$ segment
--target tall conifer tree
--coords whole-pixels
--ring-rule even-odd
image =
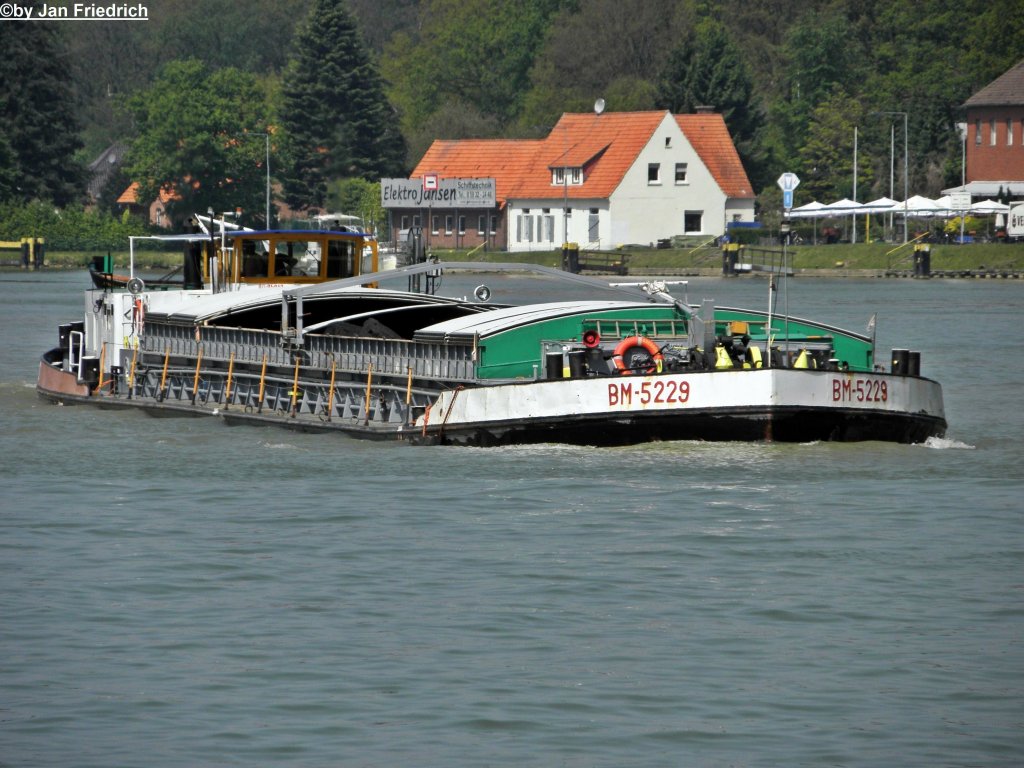
[[[63,206],[84,195],[85,170],[73,157],[81,146],[73,100],[56,26],[51,24],[4,21],[0,25],[0,128],[5,135],[6,145],[0,153],[0,179],[0,194],[22,201],[43,200]]]
[[[293,207],[324,206],[328,181],[337,178],[365,178],[371,180],[403,173],[405,145],[397,119],[385,96],[382,81],[361,40],[354,20],[343,0],[316,0],[308,17],[298,30],[294,45],[295,51],[284,79],[284,105],[281,123],[286,132],[291,156],[290,170],[285,174],[285,198]]]

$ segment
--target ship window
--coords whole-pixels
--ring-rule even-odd
[[[344,278],[354,276],[355,272],[355,263],[353,243],[348,241],[330,241],[328,247],[327,272],[327,278]]]
[[[316,276],[320,275],[321,259],[321,244],[317,242],[309,242],[302,240],[281,240],[275,242],[273,268],[275,277],[304,277]]]
[[[257,253],[257,245],[256,241],[250,240],[242,240],[242,276],[246,278],[268,278],[269,263],[267,254],[265,252]]]

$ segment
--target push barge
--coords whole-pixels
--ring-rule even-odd
[[[376,240],[359,232],[223,232],[219,241],[187,238],[183,289],[151,291],[137,278],[124,290],[87,290],[82,319],[59,326],[58,345],[41,356],[38,394],[57,403],[140,409],[155,416],[191,416],[411,443],[483,445],[546,442],[621,446],[655,440],[842,441],[881,440],[915,444],[946,430],[941,385],[920,375],[920,354],[896,349],[889,360],[877,361],[873,338],[825,324],[763,311],[690,303],[674,298],[664,282],[617,285],[532,265],[477,263],[422,263],[378,273]],[[511,304],[494,303],[483,285],[469,297],[445,298],[433,291],[441,274],[500,270],[530,270],[600,289],[600,298]],[[381,285],[404,280],[401,290]]]

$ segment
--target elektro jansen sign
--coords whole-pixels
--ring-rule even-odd
[[[496,193],[495,180],[491,178],[451,178],[439,180],[437,189],[425,190],[421,179],[381,179],[381,200],[383,208],[449,207],[454,208],[492,208],[496,206]]]

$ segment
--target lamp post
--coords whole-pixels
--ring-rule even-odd
[[[904,242],[908,242],[908,233],[907,210],[906,203],[908,195],[908,113],[904,111],[877,111],[870,114],[875,115],[902,116],[904,125],[904,166],[903,170],[904,182]],[[892,128],[891,149],[891,178],[890,182],[891,190],[890,194],[892,194],[892,177],[893,173],[892,168],[894,164],[894,136],[895,128],[893,124]]]

